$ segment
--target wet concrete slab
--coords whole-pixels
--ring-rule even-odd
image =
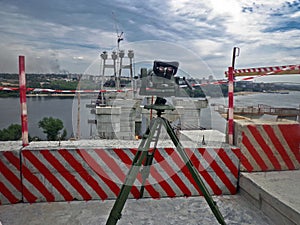
[[[41,224],[48,225],[53,224],[58,225],[62,224],[83,225],[94,225],[105,224],[114,202],[114,200],[106,201],[90,201],[86,202],[82,201],[47,203],[4,205],[0,206],[0,220],[3,225],[15,225],[19,224],[28,225],[36,225]],[[133,225],[138,224],[161,225],[175,225],[179,224],[192,225],[210,225],[219,224],[210,209],[208,205],[203,197],[193,197],[183,198],[165,198],[157,200],[154,199],[128,200],[122,213],[122,217],[117,225]],[[246,198],[238,194],[239,195],[217,196],[213,197],[217,204],[227,224],[242,225],[273,225],[274,223],[258,209],[248,202]]]

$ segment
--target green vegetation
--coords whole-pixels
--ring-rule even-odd
[[[59,119],[51,117],[44,117],[43,119],[39,121],[39,128],[42,128],[44,133],[47,135],[47,140],[50,141],[65,140],[67,135],[67,130],[62,128],[64,128],[63,122]],[[62,129],[64,129],[63,130],[61,135],[60,133]]]
[[[21,125],[17,124],[12,124],[7,128],[3,128],[5,129],[0,130],[0,141],[9,141],[20,140],[22,136],[22,132]]]
[[[58,90],[76,90],[78,83],[77,81],[73,81],[57,80],[53,80],[49,82],[43,84],[41,88],[44,88]]]
[[[26,74],[26,86],[32,88],[50,89],[59,90],[77,90],[79,82],[76,78],[68,79],[68,76],[63,74]],[[17,88],[19,87],[18,74],[0,74],[0,86],[16,87]],[[95,90],[100,89],[100,83],[96,82],[91,79],[81,79],[80,82],[80,89],[83,90],[90,89]],[[0,97],[19,97],[19,92],[17,91],[0,91]]]
[[[38,126],[39,124],[39,128],[42,128],[44,133],[47,135],[47,140],[49,141],[66,140],[67,132],[64,128],[63,122],[59,119],[50,117],[44,117],[43,119],[39,121]],[[17,124],[12,124],[7,128],[3,128],[5,129],[0,130],[0,141],[13,141],[20,140],[22,136],[22,130],[21,125]],[[29,134],[29,141],[41,141],[42,139],[38,137],[31,137]]]

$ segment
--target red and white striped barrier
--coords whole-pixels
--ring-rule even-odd
[[[249,172],[258,171],[267,171],[294,170],[300,168],[300,124],[269,124],[253,124],[237,125],[235,126],[237,141],[236,145],[241,148],[241,156],[240,161],[241,165],[240,170]]]
[[[29,192],[23,193],[24,202],[57,201],[85,200],[96,199],[115,199],[120,191],[120,188],[131,165],[136,149],[68,149],[50,150],[52,149],[34,150],[26,149],[21,152],[22,158],[22,182],[24,190],[29,190]],[[150,168],[150,174],[145,186],[144,196],[153,198],[183,196],[201,195],[201,193],[191,176],[187,168],[177,152],[172,148],[161,148],[156,151],[153,165]],[[235,194],[237,189],[238,170],[239,160],[239,149],[207,148],[200,148],[196,149],[185,149],[194,165],[198,170],[211,194],[219,195],[224,194]],[[139,198],[139,192],[142,181],[140,174],[131,191],[130,198]]]
[[[22,191],[26,192],[26,189],[22,190],[21,176],[20,165],[20,152],[18,151],[13,151],[7,150],[9,151],[0,151],[0,205],[3,204],[12,204],[17,203],[22,201]]]
[[[26,88],[26,92],[41,92],[58,93],[97,93],[114,92],[125,92],[132,91],[132,89],[114,90],[107,89],[97,90],[59,90],[51,89],[33,88]],[[0,91],[18,91],[21,89],[14,87],[0,87]]]
[[[255,68],[239,69],[235,69],[233,72],[235,77],[236,76],[242,76],[261,75],[272,75],[281,74],[279,75],[286,74],[300,74],[300,65],[286,65],[285,66],[281,66],[265,67]],[[226,70],[225,75],[228,76],[228,72]]]

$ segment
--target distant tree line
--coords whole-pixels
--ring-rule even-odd
[[[44,117],[43,119],[38,122],[39,129],[40,127],[46,135],[47,140],[50,141],[66,140],[67,135],[67,131],[64,127],[63,122],[59,119],[51,117]],[[12,124],[7,128],[3,128],[5,129],[0,130],[0,141],[13,141],[20,140],[22,136],[22,130],[21,125],[17,124]],[[37,137],[31,137],[29,134],[29,141],[37,141],[42,140],[41,138]]]
[[[26,74],[26,86],[32,88],[50,89],[59,90],[77,90],[79,82],[77,79],[71,80],[66,80],[67,75],[57,74]],[[0,74],[0,86],[4,86],[1,84],[4,82],[8,82],[14,86],[14,87],[18,87],[18,74]],[[100,83],[95,82],[92,80],[83,79],[85,80],[80,80],[80,89],[84,90],[89,89],[96,89],[94,90],[100,89]],[[18,97],[20,92],[15,91],[0,91],[0,97]]]
[[[68,76],[65,74],[26,74],[27,87],[36,88],[41,88],[59,90],[76,90],[78,87],[78,80],[65,80]],[[235,82],[234,92],[246,91],[250,91],[259,92],[265,91],[288,90],[300,91],[300,85],[293,84],[289,84],[259,83],[251,82],[245,81],[247,82]],[[227,84],[213,85],[215,84],[205,84],[197,87],[193,90],[187,89],[183,90],[191,97],[207,97],[205,96],[217,97],[228,96],[228,88]],[[18,74],[11,74],[5,73],[0,75],[0,86],[2,86],[2,82],[9,82],[18,87]],[[85,80],[80,80],[80,89],[85,90],[85,89],[100,90],[100,83],[95,82],[92,80]],[[0,97],[4,97],[19,96],[19,92],[11,91],[0,91]],[[110,88],[115,86],[114,80],[109,80],[103,85]],[[126,86],[130,81],[123,80],[120,86]]]

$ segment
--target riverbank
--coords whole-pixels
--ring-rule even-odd
[[[242,96],[246,95],[259,94],[263,93],[264,92],[260,92],[246,91],[243,91],[239,92],[234,92],[234,96]]]

